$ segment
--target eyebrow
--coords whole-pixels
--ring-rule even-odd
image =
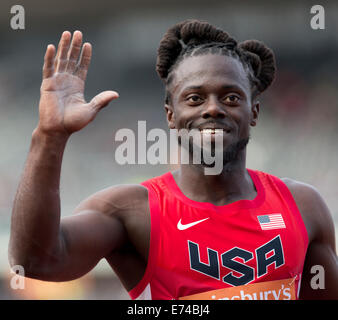
[[[234,84],[229,84],[231,85],[223,85],[221,89],[232,90],[240,91],[244,93],[245,92],[244,89],[239,86]],[[180,92],[182,93],[186,91],[193,90],[203,89],[203,85],[192,85],[194,86],[189,86],[185,88]]]
[[[201,85],[197,86],[189,86],[183,89],[182,92],[190,90],[192,90],[200,89],[204,86]]]
[[[229,89],[241,91],[244,91],[243,88],[237,85],[225,85],[221,87],[224,89]]]

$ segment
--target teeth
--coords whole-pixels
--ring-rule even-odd
[[[223,129],[203,129],[200,131],[204,134],[212,134],[219,133],[223,133]]]
[[[215,133],[215,129],[203,129],[202,132],[207,134],[214,133]]]

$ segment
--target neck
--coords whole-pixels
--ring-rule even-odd
[[[224,205],[243,199],[253,199],[256,195],[255,187],[246,169],[246,152],[245,149],[239,153],[239,157],[236,161],[225,164],[222,171],[219,175],[205,175],[204,167],[201,165],[190,165],[192,164],[181,165],[179,170],[173,173],[175,179],[177,184],[183,193],[190,199],[201,202],[209,202],[218,205]]]

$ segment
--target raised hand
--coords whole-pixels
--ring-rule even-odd
[[[45,53],[43,71],[43,80],[41,86],[41,94],[39,108],[39,120],[38,129],[42,132],[49,134],[62,134],[69,135],[83,128],[95,118],[96,114],[112,100],[118,98],[118,93],[114,91],[104,91],[94,97],[91,101],[87,103],[84,98],[84,92],[85,82],[89,66],[91,60],[92,50],[90,43],[84,43],[82,46],[82,33],[79,31],[75,31],[71,40],[71,32],[65,31],[61,37],[56,54],[54,45],[48,45]]]

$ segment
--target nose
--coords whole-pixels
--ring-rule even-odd
[[[226,112],[219,102],[216,98],[210,98],[206,105],[205,104],[205,108],[202,113],[202,117],[205,119],[212,118],[225,118],[226,114]]]

